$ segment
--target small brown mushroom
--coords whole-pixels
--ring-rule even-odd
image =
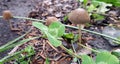
[[[55,22],[59,20],[55,17],[47,17],[45,25],[46,24],[48,26],[53,22]]]
[[[84,24],[89,22],[90,20],[90,18],[88,13],[85,9],[81,8],[77,8],[79,9],[76,9],[72,11],[68,14],[68,17],[69,21],[73,23],[74,24]]]
[[[9,10],[5,10],[4,12],[3,10],[3,19],[8,20],[12,18],[13,17],[11,12]]]
[[[8,21],[10,26],[10,29],[13,30],[14,30],[10,21],[11,18],[13,18],[11,11],[7,10],[6,10],[4,11],[3,12],[3,19]]]
[[[81,8],[77,8],[79,9],[76,9],[72,11],[68,14],[68,20],[74,24],[78,25],[77,24],[79,25],[79,41],[81,44],[81,25],[83,25],[90,22],[90,18],[88,13],[85,9]]]

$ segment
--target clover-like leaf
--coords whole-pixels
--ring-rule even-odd
[[[82,64],[96,64],[93,60],[93,59],[86,55],[82,55]]]
[[[57,47],[61,45],[62,44],[61,41],[57,40],[57,38],[53,36],[49,31],[48,33],[48,27],[39,22],[33,22],[33,24],[32,25],[41,30],[43,33],[44,34],[48,37],[48,39],[53,46]],[[54,27],[54,26],[53,25],[53,27]]]
[[[65,27],[62,23],[58,22],[54,22],[49,26],[49,30],[48,28],[50,34],[53,36],[57,37],[61,37],[65,32]]]
[[[99,64],[101,62],[103,62],[107,64],[119,64],[119,59],[115,56],[110,53],[110,52],[104,51],[106,52],[101,52],[97,54],[96,59],[96,63]]]

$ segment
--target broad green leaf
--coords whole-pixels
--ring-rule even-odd
[[[110,53],[110,52],[104,51],[106,52],[101,52],[97,54],[96,59],[96,63],[99,64],[101,62],[103,62],[109,64],[119,64],[119,59],[115,56]]]
[[[48,38],[48,39],[53,46],[57,47],[61,45],[62,44],[61,41],[57,40],[57,38],[52,35],[48,32],[48,30],[47,26],[46,26],[41,23],[37,22],[33,22],[33,26],[34,26],[42,31]]]
[[[98,62],[100,63],[96,63],[99,64],[108,64],[104,62]]]
[[[82,64],[96,64],[93,60],[93,59],[86,55],[82,55]]]
[[[39,29],[44,33],[47,33],[48,31],[48,30],[47,26],[46,26],[39,22],[33,22],[32,25]]]
[[[65,27],[62,23],[58,22],[54,22],[49,26],[49,30],[48,28],[50,34],[55,37],[61,37],[65,32]]]
[[[57,40],[57,38],[56,38],[50,34],[49,33],[45,34],[47,35],[48,39],[53,46],[57,47],[61,45],[62,44],[61,41]]]

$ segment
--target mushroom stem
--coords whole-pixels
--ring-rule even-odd
[[[8,20],[9,24],[11,30],[13,30],[12,24],[11,24],[10,20]]]
[[[82,40],[81,42],[82,39],[81,38],[81,24],[79,24],[79,42],[81,45]]]

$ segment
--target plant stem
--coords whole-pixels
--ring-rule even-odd
[[[82,29],[80,30],[84,31],[98,35],[106,37],[119,42],[120,42],[120,40],[114,37],[112,37],[108,35],[103,34],[93,31],[91,31],[86,29]],[[80,28],[68,25],[65,25],[66,27],[74,29],[78,29]],[[118,42],[115,42],[115,44],[116,43]],[[119,44],[120,43],[118,43],[118,44]]]
[[[99,51],[93,49],[86,46],[82,44],[78,43],[78,45],[83,47],[94,52],[99,53]]]
[[[84,31],[98,35],[106,37],[114,40],[120,42],[120,40],[116,38],[103,34],[97,32],[84,29],[80,29],[83,31]],[[39,21],[44,23],[46,21],[42,20],[36,19],[31,18],[23,17],[14,16],[14,18],[16,18],[28,20]],[[78,27],[71,26],[69,25],[64,25],[69,28],[78,29]],[[0,18],[3,18],[3,16],[0,16]],[[117,42],[116,41],[116,43],[117,43]]]
[[[64,50],[69,54],[74,57],[76,57],[80,59],[82,58],[78,55],[77,55],[71,51],[67,49],[67,48],[62,45],[60,47]]]
[[[39,21],[44,23],[46,21],[42,20],[36,19],[24,17],[14,16],[13,18],[25,19],[28,20],[35,21]]]

